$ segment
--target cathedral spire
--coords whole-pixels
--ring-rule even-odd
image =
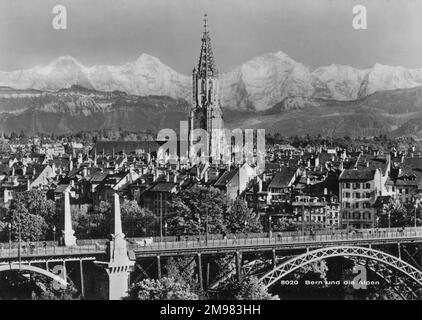
[[[204,33],[207,33],[208,32],[207,27],[208,27],[207,22],[208,22],[207,15],[205,12],[204,16],[204,20],[203,18],[204,24]]]
[[[218,77],[218,72],[215,63],[211,43],[211,39],[209,35],[208,24],[208,18],[206,13],[203,20],[204,22],[204,28],[203,32],[201,49],[199,62],[198,65],[198,72],[199,76],[204,78],[211,77]]]

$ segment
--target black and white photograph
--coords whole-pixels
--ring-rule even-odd
[[[155,300],[153,317],[180,317],[259,316],[271,305],[281,311],[282,300],[422,300],[422,0],[0,0],[0,300],[120,300],[148,304]]]

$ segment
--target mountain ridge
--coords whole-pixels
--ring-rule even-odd
[[[296,61],[282,51],[267,53],[253,58],[221,75],[220,82],[222,104],[226,109],[264,111],[269,109],[286,98],[300,96],[306,99],[326,99],[350,101],[365,97],[375,92],[388,90],[414,88],[422,85],[422,69],[409,69],[399,66],[388,66],[377,63],[366,69],[360,69],[345,65],[333,64],[312,69],[304,64]],[[55,91],[77,85],[101,91],[123,91],[134,95],[145,96],[154,95],[167,96],[177,99],[191,100],[191,78],[174,70],[152,55],[143,53],[134,61],[119,65],[95,65],[88,67],[80,63],[72,56],[58,57],[45,66],[38,66],[28,69],[4,72],[0,70],[0,86],[7,86],[17,89],[36,89],[44,91]]]

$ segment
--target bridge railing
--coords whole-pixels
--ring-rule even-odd
[[[4,247],[0,249],[0,258],[17,258],[20,256],[23,258],[30,257],[45,256],[72,255],[76,255],[94,253],[100,253],[105,252],[106,248],[106,244],[90,244],[92,245],[71,246],[67,247],[63,246],[55,246],[35,247],[37,246],[30,247],[22,246],[19,253],[19,247],[4,248]]]
[[[130,244],[128,249],[139,251],[147,251],[173,249],[202,248],[215,247],[257,246],[275,243],[283,244],[306,243],[323,243],[350,240],[369,240],[392,239],[417,238],[422,238],[422,228],[406,228],[405,230],[401,229],[384,229],[360,231],[352,233],[341,233],[304,235],[276,236],[261,238],[252,238],[230,239],[228,238],[220,240],[203,238],[197,240],[177,241],[152,243],[147,245],[137,244]]]
[[[348,240],[368,240],[391,239],[412,238],[422,238],[422,227],[413,228],[397,229],[398,228],[390,229],[386,228],[382,229],[362,229],[347,233],[343,232],[322,233],[308,234],[302,235],[299,233],[276,233],[271,236],[263,237],[226,238],[224,239],[207,238],[204,234],[196,240],[191,238],[179,241],[148,242],[128,242],[128,249],[138,251],[148,251],[172,249],[203,248],[216,247],[257,246],[275,243],[282,244],[307,243],[325,243]],[[51,245],[39,246],[22,246],[19,254],[19,248],[15,246],[8,248],[0,247],[0,258],[15,258],[19,256],[24,257],[51,256],[60,255],[73,255],[95,253],[103,253],[106,249],[106,242],[100,239],[98,241],[92,240],[85,242],[79,242],[77,246],[69,247]]]

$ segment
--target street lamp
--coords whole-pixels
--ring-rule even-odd
[[[8,232],[9,240],[9,257],[11,253],[11,230],[12,226],[10,222],[8,224],[8,228],[9,234]]]
[[[415,202],[415,206],[414,217],[414,226],[416,229],[417,225],[417,210],[419,203],[420,200],[418,198]]]
[[[199,216],[198,221],[198,225],[199,239],[199,244],[201,240],[201,219]]]
[[[167,239],[167,229],[168,225],[166,220],[164,224],[165,238],[165,243]]]
[[[208,232],[209,234],[208,225],[208,208],[206,211],[206,223],[205,221],[206,225],[206,245],[208,245]]]
[[[268,218],[269,224],[269,238],[273,237],[272,236],[272,228],[271,223],[272,225],[272,218],[270,214]]]
[[[388,228],[390,232],[391,224],[391,214],[389,210],[388,215]]]
[[[302,216],[301,221],[302,219],[301,227],[301,231],[303,237],[304,235],[304,231],[305,215],[305,210],[304,201],[302,198]]]
[[[19,267],[19,271],[21,268],[21,212],[22,211],[18,210],[19,214],[18,215],[18,255]]]
[[[53,225],[53,245],[54,251],[55,253],[56,241],[56,227],[57,226]]]
[[[163,214],[161,206],[160,209],[160,218],[159,216],[160,224],[160,242],[164,241],[163,240]]]

